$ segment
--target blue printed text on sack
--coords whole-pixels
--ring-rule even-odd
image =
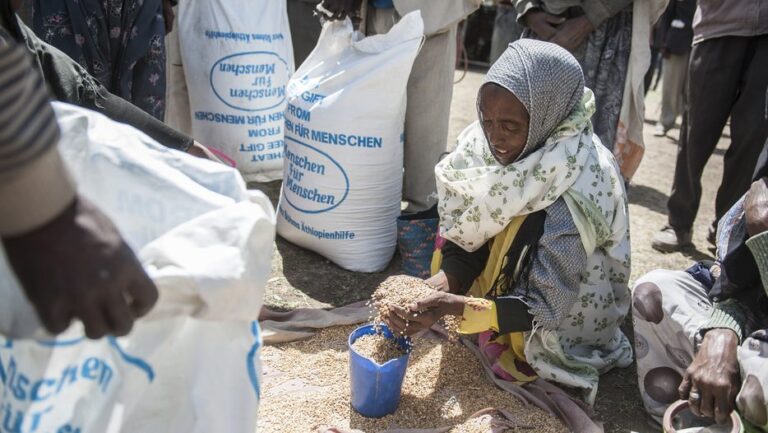
[[[215,40],[219,39],[226,40],[230,40],[248,43],[252,41],[262,41],[271,42],[274,40],[283,40],[285,36],[281,33],[271,34],[264,34],[248,33],[228,31],[206,30],[204,34],[208,39]]]
[[[68,423],[62,425],[55,421],[54,410],[54,405],[41,406],[23,410],[16,408],[9,402],[0,405],[0,433],[82,433],[82,428],[74,426]],[[52,429],[49,424],[55,424]]]
[[[319,230],[307,224],[303,221],[300,222],[295,220],[281,205],[278,210],[280,214],[286,221],[297,229],[303,232],[319,239],[340,240],[354,240],[356,236],[356,233],[348,230],[341,230],[327,231],[323,229]]]
[[[220,59],[213,64],[210,74],[210,82],[211,88],[218,99],[230,108],[245,111],[263,111],[267,110],[284,111],[284,103],[286,95],[285,82],[289,79],[290,72],[288,63],[274,51],[246,51],[230,54]]]
[[[246,124],[251,125],[263,125],[268,123],[277,122],[283,119],[284,115],[283,111],[261,115],[238,115],[223,113],[217,113],[205,111],[195,111],[195,119],[201,121],[207,121],[211,122],[238,125],[242,125]]]
[[[105,359],[93,357],[87,357],[79,363],[66,366],[57,374],[50,375],[46,377],[32,377],[19,371],[19,365],[11,355],[7,360],[0,357],[0,381],[3,385],[3,397],[10,395],[16,400],[37,402],[46,400],[61,393],[68,387],[84,381],[96,383],[103,394],[106,392],[114,376],[114,370]]]
[[[296,134],[300,138],[310,139],[315,142],[332,145],[365,148],[383,148],[383,137],[338,133],[334,133],[310,128],[300,123],[286,119],[285,124],[286,131]]]
[[[275,63],[263,64],[248,64],[226,63],[219,63],[219,70],[222,72],[232,73],[236,76],[243,75],[251,75],[274,74],[276,66]]]

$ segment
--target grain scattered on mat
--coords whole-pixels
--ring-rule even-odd
[[[507,427],[499,424],[501,420],[490,415],[485,415],[485,416],[469,419],[464,423],[455,427],[448,432],[451,433],[516,433],[522,429],[512,426]]]
[[[497,388],[487,379],[480,363],[467,348],[459,344],[448,344],[443,340],[420,338],[415,341],[404,383],[400,405],[396,413],[379,419],[364,418],[351,408],[348,357],[346,341],[355,326],[327,328],[308,340],[263,348],[262,357],[264,376],[261,404],[259,410],[259,430],[274,433],[304,433],[313,431],[317,426],[334,426],[346,429],[358,429],[367,433],[375,433],[397,428],[419,428],[452,427],[462,424],[473,414],[488,407],[502,408],[514,414],[521,423],[535,427],[532,431],[544,433],[559,433],[568,431],[557,419],[534,407],[526,407],[513,396]]]
[[[379,364],[383,364],[388,361],[400,357],[405,353],[399,345],[392,340],[380,334],[371,334],[362,336],[356,339],[352,346],[361,356],[372,360]]]
[[[387,307],[390,305],[395,305],[405,309],[409,308],[413,303],[427,297],[436,290],[419,278],[403,275],[395,275],[388,278],[381,283],[373,294],[370,304],[373,306],[374,314],[372,321],[375,324],[381,324],[387,313]],[[446,316],[440,321],[448,332],[450,340],[455,341],[458,337],[458,329],[461,318],[453,316]]]

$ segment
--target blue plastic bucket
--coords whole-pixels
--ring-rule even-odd
[[[358,328],[350,334],[348,341],[350,360],[351,402],[353,408],[365,417],[378,418],[395,412],[399,403],[403,379],[405,375],[411,349],[410,339],[404,337],[395,338],[395,342],[406,352],[403,356],[390,360],[383,364],[379,364],[372,360],[361,355],[354,350],[352,345],[359,337],[376,333],[374,326],[369,324]],[[383,324],[379,326],[381,333],[388,338],[394,338],[390,330]]]

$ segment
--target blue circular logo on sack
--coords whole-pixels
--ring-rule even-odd
[[[210,73],[210,84],[214,93],[223,103],[232,108],[244,111],[263,111],[276,108],[286,100],[286,85],[290,77],[289,68],[287,62],[274,52],[266,51],[254,51],[233,54],[218,60],[213,66]]]
[[[349,178],[341,165],[328,154],[312,146],[286,136],[284,151],[284,171],[283,196],[288,204],[298,211],[310,214],[316,214],[326,212],[336,208],[347,198],[350,186]]]

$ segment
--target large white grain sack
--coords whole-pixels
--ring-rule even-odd
[[[24,296],[0,247],[0,432],[106,433],[254,433],[260,393],[260,349],[262,342],[257,319],[270,270],[275,214],[264,194],[248,192],[239,173],[231,168],[165,148],[138,130],[82,108],[53,103],[62,134],[58,148],[76,180],[80,194],[90,199],[113,220],[159,289],[159,300],[153,311],[137,322],[128,337],[86,340],[80,321],[55,338],[42,332],[33,309]]]
[[[364,272],[374,272],[386,268],[396,247],[396,219],[400,212],[402,186],[403,138],[407,83],[410,71],[423,39],[423,23],[419,11],[404,16],[387,34],[363,38],[354,32],[350,22],[329,22],[323,29],[317,46],[289,82],[285,124],[286,132],[284,177],[278,215],[278,233],[289,241],[319,253],[345,269]]]
[[[294,69],[292,46],[285,0],[186,0],[179,3],[178,13],[179,41],[187,84],[193,136],[198,141],[221,151],[236,161],[238,168],[248,181],[265,182],[282,178],[283,134],[283,115],[286,104],[286,85]]]

